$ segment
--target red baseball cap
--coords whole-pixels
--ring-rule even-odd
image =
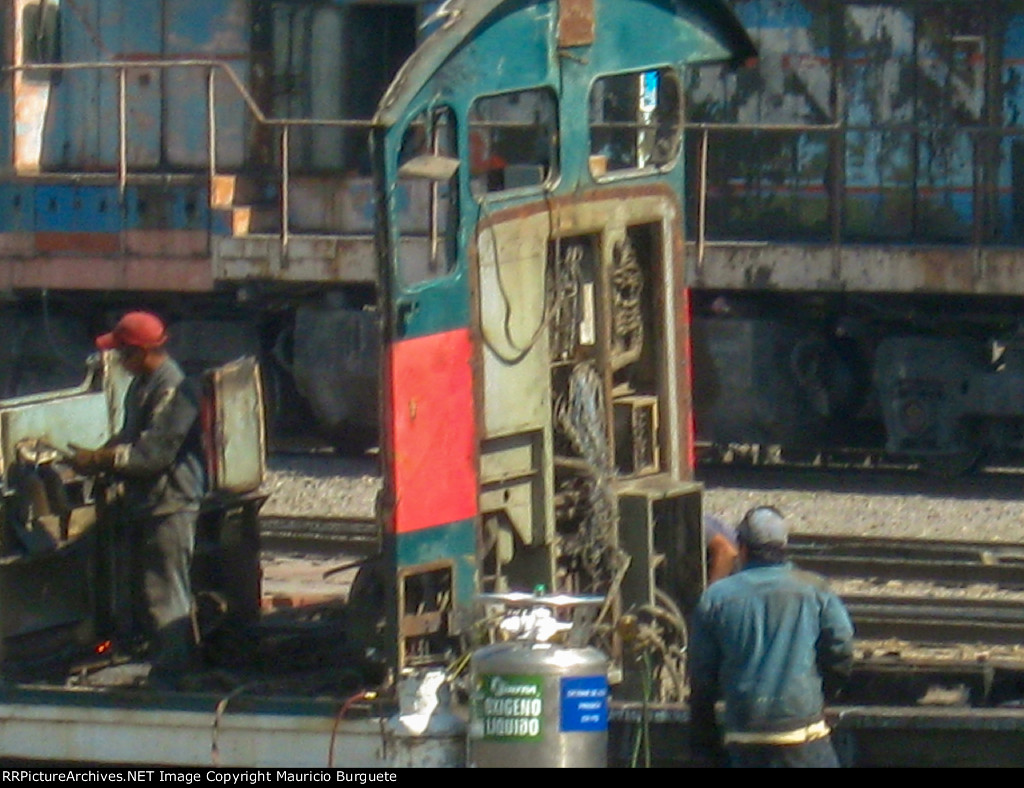
[[[96,338],[95,345],[101,350],[108,350],[122,348],[128,346],[150,349],[162,346],[167,340],[167,336],[165,326],[162,320],[154,314],[143,311],[134,311],[126,314],[121,318],[113,330]]]

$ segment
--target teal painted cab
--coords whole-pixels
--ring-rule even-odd
[[[545,589],[607,596],[605,622],[661,600],[679,608],[699,590],[703,575],[699,486],[693,483],[689,380],[688,294],[683,279],[683,85],[689,64],[740,61],[754,52],[745,34],[722,3],[655,0],[474,0],[444,3],[430,21],[434,31],[405,64],[379,105],[372,130],[378,192],[378,277],[384,322],[382,440],[385,482],[382,500],[387,539],[393,545],[398,662],[402,667],[444,659],[475,635],[473,601],[479,592]],[[410,204],[420,206],[418,224],[403,219]],[[611,636],[606,646],[621,659],[623,644]]]

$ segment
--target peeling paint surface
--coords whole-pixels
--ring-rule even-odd
[[[899,244],[980,248],[1021,244],[1024,236],[1024,8],[1017,2],[962,3],[951,0],[846,3],[836,0],[733,0],[729,3],[758,46],[757,64],[732,72],[716,66],[695,69],[688,86],[690,121],[732,124],[732,130],[710,130],[705,237],[711,243],[826,244],[830,245]],[[972,278],[932,273],[919,262],[915,271],[903,273],[893,265],[877,271],[873,285],[900,290],[911,280],[941,290],[957,282],[974,285]],[[797,280],[805,289],[834,276],[830,264]],[[743,286],[775,286],[776,274],[747,272]],[[697,235],[695,202],[688,209],[689,236]],[[696,171],[691,167],[689,185],[697,193]],[[856,278],[835,284],[850,288],[862,283]],[[780,251],[772,269],[787,268]]]

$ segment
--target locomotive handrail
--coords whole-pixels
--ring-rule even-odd
[[[822,123],[725,122],[718,121],[712,122],[684,120],[682,126],[684,134],[688,131],[699,133],[699,143],[696,176],[697,209],[696,214],[695,265],[698,276],[702,273],[707,247],[719,245],[733,247],[757,245],[772,242],[768,240],[729,240],[709,241],[707,237],[707,214],[709,137],[711,133],[721,134],[764,133],[788,133],[797,134],[818,132],[829,135],[894,133],[915,134],[932,131],[934,127],[926,123],[903,122],[887,124],[850,123],[844,120]],[[990,125],[975,124],[957,126],[949,131],[954,134],[962,134],[977,144],[980,138],[1008,138],[1024,135],[1024,124]],[[832,203],[829,245],[835,249],[842,245],[843,201],[841,192],[843,187],[839,179],[833,179],[829,187],[829,199]],[[983,244],[978,235],[978,220],[975,216],[975,234],[971,245],[978,248]]]
[[[315,125],[361,127],[369,128],[373,122],[369,120],[341,119],[280,118],[267,117],[229,63],[214,59],[191,59],[173,60],[159,59],[155,60],[87,61],[72,63],[7,65],[1,68],[5,72],[36,72],[43,73],[58,70],[81,70],[100,69],[104,70],[149,68],[160,69],[187,67],[217,68],[225,72],[258,121],[267,125]]]
[[[280,238],[283,250],[287,250],[289,238],[290,138],[290,130],[293,126],[327,128],[369,129],[373,124],[371,120],[343,119],[276,118],[267,116],[230,64],[214,59],[190,59],[173,60],[157,59],[9,65],[2,68],[3,73],[48,73],[56,71],[113,70],[118,72],[118,104],[119,134],[117,175],[119,198],[122,202],[129,177],[127,158],[127,71],[141,69],[200,68],[207,69],[207,109],[208,147],[207,152],[209,184],[211,188],[217,173],[216,151],[217,145],[215,69],[225,74],[257,123],[268,127],[281,129],[281,152],[280,175],[281,179]]]

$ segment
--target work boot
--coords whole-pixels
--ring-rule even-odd
[[[181,688],[183,678],[192,671],[198,669],[198,657],[194,639],[191,617],[184,617],[174,621],[157,631],[154,641],[152,655],[152,665],[147,681],[147,685],[156,689],[172,690]]]

